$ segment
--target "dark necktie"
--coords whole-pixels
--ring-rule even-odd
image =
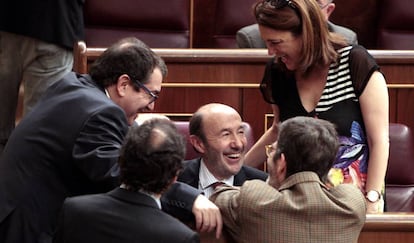
[[[225,183],[220,181],[218,181],[214,183],[209,186],[212,187],[214,190],[218,187],[222,185],[225,185]]]

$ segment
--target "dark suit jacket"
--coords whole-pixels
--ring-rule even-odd
[[[137,192],[131,192],[120,188],[116,188],[108,193],[74,197],[65,200],[59,220],[58,229],[54,239],[55,243],[63,242],[70,243],[90,243],[94,242],[105,243],[123,242],[174,243],[199,242],[199,238],[198,234],[171,216],[161,211],[158,207],[154,199],[147,195]]]
[[[104,89],[96,85],[88,75],[80,76],[71,73],[50,87],[30,113],[25,116],[11,135],[0,160],[0,242],[38,242],[50,240],[56,224],[56,219],[62,203],[66,197],[87,194],[106,192],[119,185],[118,179],[119,171],[117,163],[120,148],[128,129],[128,124],[124,111],[106,96]],[[181,189],[187,187],[189,194],[184,197],[180,194],[171,194],[183,202],[176,205],[189,209],[198,192],[187,185],[181,185]]]

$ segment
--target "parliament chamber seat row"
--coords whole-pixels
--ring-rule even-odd
[[[153,48],[237,48],[235,36],[237,31],[241,28],[254,23],[252,5],[258,0],[160,0],[156,1],[144,0],[106,0],[103,4],[102,0],[87,0],[85,4],[84,11],[86,43],[90,47],[107,46],[123,36],[136,36]],[[355,31],[358,36],[359,43],[369,49],[414,49],[414,1],[404,0],[335,0],[336,7],[331,17],[331,21],[337,24],[345,26]]]

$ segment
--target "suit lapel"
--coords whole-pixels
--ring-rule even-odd
[[[247,179],[247,178],[244,167],[242,166],[240,171],[234,176],[234,186],[241,186]]]
[[[199,172],[200,168],[201,158],[197,158],[192,160],[184,161],[184,169],[181,173],[178,178],[178,181],[185,183],[195,188],[198,188],[199,180]]]

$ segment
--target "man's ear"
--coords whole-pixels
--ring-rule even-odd
[[[127,93],[126,91],[128,86],[131,85],[132,85],[130,78],[127,74],[121,74],[123,75],[119,76],[116,84],[116,90],[118,95],[122,97],[126,95]]]
[[[329,3],[326,10],[327,16],[327,20],[329,20],[330,16],[334,11],[336,6],[335,3]]]
[[[206,150],[205,149],[204,143],[201,140],[198,136],[194,135],[190,135],[189,138],[189,140],[192,145],[198,153],[204,154]]]
[[[277,163],[276,164],[276,171],[281,177],[282,175],[284,180],[286,178],[287,164],[284,153],[281,153]]]

